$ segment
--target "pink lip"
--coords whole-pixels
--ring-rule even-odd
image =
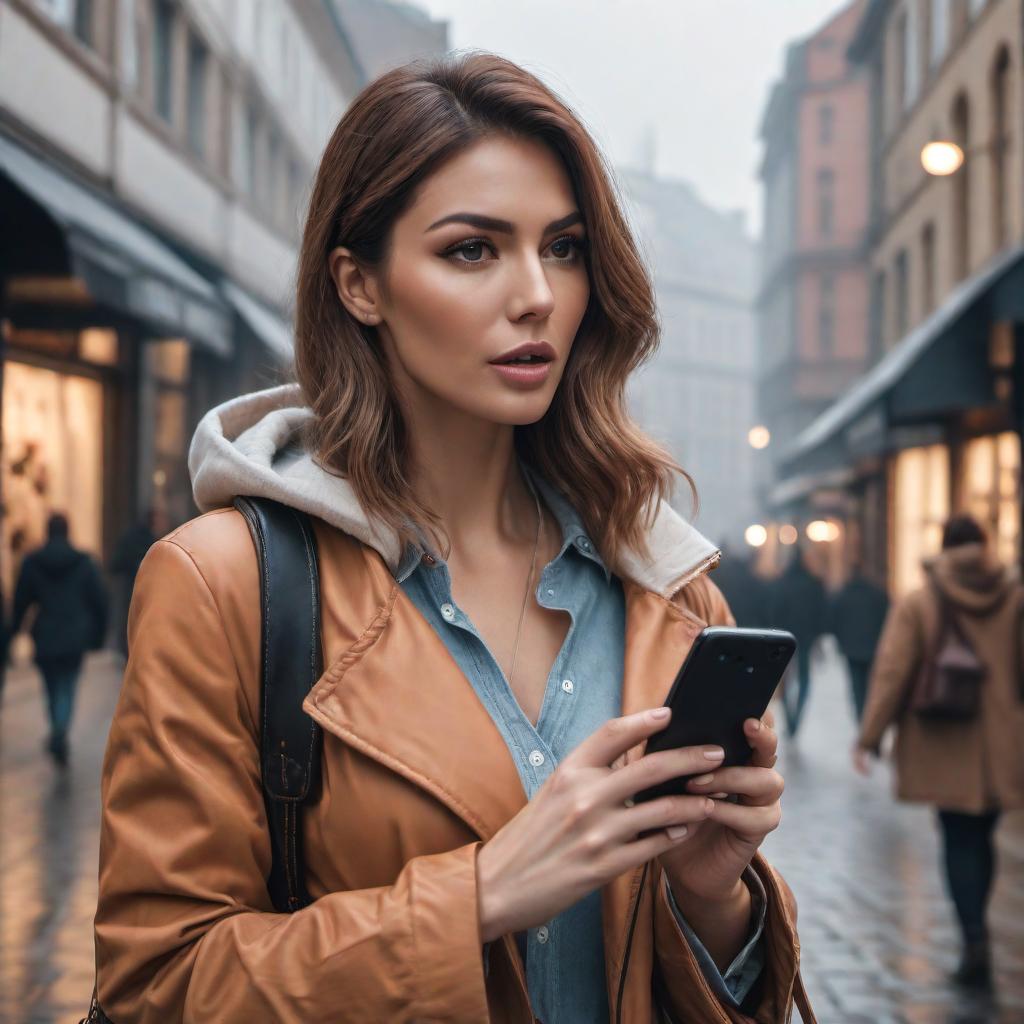
[[[504,363],[519,357],[534,356],[551,361],[556,360],[557,354],[553,347],[548,342],[542,340],[523,343],[491,360],[491,364]]]
[[[503,379],[507,383],[517,388],[528,389],[536,387],[544,383],[552,367],[551,361],[542,363],[526,364],[491,363],[492,367]]]

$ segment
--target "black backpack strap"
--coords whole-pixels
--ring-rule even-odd
[[[261,774],[273,854],[268,889],[277,912],[293,912],[312,902],[305,885],[301,817],[303,803],[318,791],[320,776],[321,729],[302,709],[303,701],[322,673],[319,573],[315,536],[308,515],[267,498],[237,497],[233,503],[249,525],[259,562],[262,624]]]

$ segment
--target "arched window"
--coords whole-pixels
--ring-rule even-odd
[[[1009,49],[1004,46],[998,52],[994,61],[990,78],[992,121],[992,136],[991,140],[993,243],[996,250],[1002,249],[1009,239],[1009,198],[1008,193],[1009,179],[1011,83]]]
[[[971,162],[970,149],[971,133],[969,103],[966,94],[960,93],[953,102],[951,114],[952,138],[964,152],[964,161],[958,171],[952,175],[953,205],[953,230],[951,234],[954,273],[957,282],[967,276],[971,265],[970,250],[970,178]]]

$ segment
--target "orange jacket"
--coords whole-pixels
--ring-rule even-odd
[[[475,863],[478,848],[524,806],[525,794],[501,736],[437,635],[412,605],[377,552],[323,521],[315,521],[320,553],[324,672],[303,705],[324,730],[322,794],[306,812],[303,837],[312,905],[290,916],[273,913],[265,884],[271,859],[258,762],[260,607],[256,558],[247,527],[234,509],[222,509],[193,520],[153,547],[139,571],[129,622],[130,658],[103,765],[99,897],[95,925],[99,1001],[115,1024],[225,1024],[341,1022],[483,1021],[532,1024],[523,966],[511,935],[493,945],[485,979],[478,922]],[[641,868],[615,879],[602,890],[609,1003],[625,1024],[660,1020],[652,1004],[651,975],[658,962],[677,1020],[691,1024],[746,1020],[713,996],[667,904],[656,861],[640,889]],[[628,581],[623,715],[662,703],[692,640],[705,624],[731,622],[727,604],[704,570],[669,599]],[[799,950],[789,889],[760,856],[753,863],[768,892],[765,978],[757,1022],[785,1022],[791,1013]]]

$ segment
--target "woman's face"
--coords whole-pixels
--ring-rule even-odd
[[[569,178],[559,159],[541,143],[501,137],[483,140],[448,162],[421,185],[411,206],[394,224],[384,290],[371,274],[358,283],[359,273],[332,255],[332,271],[344,300],[346,282],[366,300],[356,305],[381,317],[375,324],[401,395],[416,409],[438,415],[445,406],[482,421],[514,425],[534,422],[544,415],[556,391],[589,298],[589,282],[584,256],[585,230]],[[524,343],[542,343],[539,362],[513,364],[496,362]]]

